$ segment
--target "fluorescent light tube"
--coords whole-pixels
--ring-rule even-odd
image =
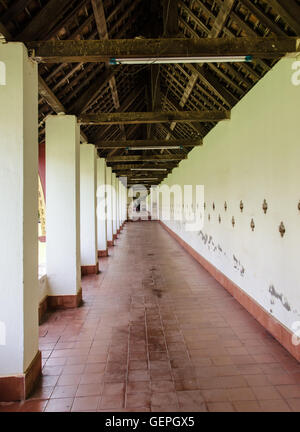
[[[144,147],[129,147],[126,149],[131,150],[155,150],[172,149],[179,149],[182,147],[178,146],[146,146]]]
[[[167,171],[167,168],[131,168],[131,171]]]
[[[111,58],[108,63],[111,65],[125,64],[129,65],[140,64],[169,64],[173,63],[177,64],[182,63],[212,63],[235,62],[252,62],[252,55],[243,55],[241,56],[210,56],[188,57],[170,57],[138,58]]]
[[[158,180],[158,178],[156,177],[152,177],[154,178],[143,178],[133,179],[129,180],[132,182],[133,180],[134,182],[139,181],[147,181]]]

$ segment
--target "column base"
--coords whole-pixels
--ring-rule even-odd
[[[113,240],[116,240],[117,238],[117,234],[113,234]]]
[[[105,250],[98,250],[98,257],[107,257],[108,255],[108,248]]]
[[[76,308],[80,306],[82,302],[82,289],[81,287],[77,294],[73,295],[60,295],[48,296],[47,302],[49,310],[50,309],[61,309]]]
[[[28,368],[24,374],[20,374],[9,376],[0,376],[0,402],[9,402],[25,400],[31,393],[38,382],[41,375],[42,368],[41,353],[39,350]]]
[[[99,264],[98,261],[96,265],[82,266],[81,267],[81,274],[82,276],[92,274],[98,274],[99,272]]]
[[[120,233],[120,229],[117,230],[117,235],[121,234]]]
[[[107,241],[108,248],[109,247],[115,246],[114,245],[114,240],[110,241]]]
[[[39,304],[38,314],[39,318],[39,325],[40,325],[44,322],[45,318],[48,308],[48,296],[46,296]]]

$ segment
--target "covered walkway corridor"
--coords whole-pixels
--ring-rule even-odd
[[[109,249],[110,258],[104,258],[102,274],[85,276],[82,281],[84,302],[80,308],[52,313],[40,328],[40,346],[43,356],[43,374],[40,386],[26,402],[1,405],[0,411],[154,411],[197,411],[300,411],[300,365],[223,287],[166,232],[158,222],[146,222],[127,223],[115,245]]]
[[[148,411],[152,412],[273,411],[300,411],[300,277],[299,254],[300,222],[299,122],[300,102],[300,0],[0,0],[0,411]]]

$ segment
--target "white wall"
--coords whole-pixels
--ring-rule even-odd
[[[236,105],[232,112],[231,120],[219,123],[205,138],[203,147],[193,149],[187,160],[181,162],[164,183],[169,185],[178,184],[203,184],[205,188],[205,223],[203,229],[193,233],[186,232],[183,223],[173,221],[165,223],[205,258],[287,327],[291,330],[293,322],[300,320],[300,297],[299,293],[300,273],[299,259],[300,215],[298,208],[300,197],[300,175],[299,164],[300,156],[299,133],[300,87],[291,83],[293,59],[284,58]],[[282,220],[287,231],[282,239],[278,228]],[[265,198],[269,207],[265,215],[262,209],[262,205]],[[255,224],[254,232],[250,226],[252,217]],[[244,211],[240,211],[240,200],[244,203]],[[231,223],[233,215],[235,219],[235,228]],[[225,200],[228,206],[226,212],[224,206]]]
[[[96,147],[92,144],[81,144],[80,147],[80,234],[81,266],[94,266],[98,263],[97,244],[97,232],[96,209],[96,193],[97,175],[96,152]]]
[[[37,65],[28,59],[26,47],[20,43],[0,44],[0,61],[5,64],[6,74],[5,85],[0,85],[0,194],[1,200],[0,223],[0,240],[1,244],[0,257],[0,325],[6,332],[6,345],[0,345],[0,375],[23,373],[32,361],[38,350],[38,185],[38,98]]]
[[[104,158],[97,158],[97,245],[98,251],[105,251],[107,248],[107,232],[106,209],[106,186],[105,188],[106,182],[106,164]]]
[[[46,212],[46,223],[47,241],[46,245],[47,265],[47,272],[49,295],[76,295],[80,288],[81,275],[80,264],[80,138],[79,127],[75,116],[64,115],[48,116],[46,123],[46,181],[47,189]]]

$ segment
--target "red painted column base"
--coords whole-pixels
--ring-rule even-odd
[[[41,354],[39,350],[28,368],[25,373],[9,376],[0,376],[0,402],[8,402],[25,400],[30,394],[34,389],[40,378],[42,369]]]
[[[108,255],[108,248],[105,249],[107,250],[98,250],[98,257],[107,257]]]
[[[81,274],[82,276],[92,274],[98,274],[99,272],[99,264],[98,261],[96,265],[82,266],[81,267]]]
[[[77,294],[73,295],[60,295],[48,296],[47,301],[48,309],[63,309],[74,308],[79,307],[82,303],[82,289],[81,287]]]

